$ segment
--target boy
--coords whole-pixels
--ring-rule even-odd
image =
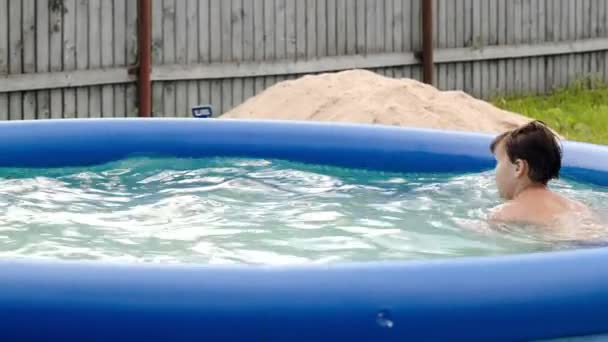
[[[559,178],[559,173],[561,166],[562,151],[556,136],[541,121],[533,121],[523,126],[504,133],[495,138],[490,147],[497,160],[496,171],[496,183],[501,197],[509,201],[494,209],[490,219],[494,222],[512,222],[545,226],[559,223],[574,216],[589,215],[589,209],[582,204],[568,199],[550,190],[547,185],[550,180]]]

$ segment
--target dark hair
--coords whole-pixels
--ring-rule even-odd
[[[513,130],[503,133],[495,138],[490,146],[490,150],[494,153],[496,146],[503,141],[505,142],[505,150],[507,155],[512,163],[519,159],[525,160],[529,166],[529,177],[532,181],[547,184],[550,180],[559,178],[559,173],[561,168],[562,150],[557,136],[541,121],[535,120],[525,125]]]

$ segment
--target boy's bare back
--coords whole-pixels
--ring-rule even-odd
[[[560,226],[564,223],[559,221],[571,222],[573,217],[581,219],[589,218],[592,214],[588,207],[581,203],[564,197],[547,189],[541,188],[530,189],[520,194],[517,198],[506,203],[494,209],[490,219],[494,222],[514,222],[546,226]]]

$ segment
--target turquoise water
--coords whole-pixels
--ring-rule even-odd
[[[487,210],[500,203],[493,181],[493,172],[454,175],[444,174],[397,174],[306,165],[274,160],[226,159],[141,159],[124,160],[94,167],[54,169],[26,169],[0,168],[0,257],[22,257],[150,262],[223,263],[277,264],[426,259],[467,256],[496,255],[574,248],[569,244],[555,241],[547,232],[527,227],[490,227],[485,220]],[[599,209],[608,202],[608,190],[560,180],[553,188]]]

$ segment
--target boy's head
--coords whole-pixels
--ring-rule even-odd
[[[512,199],[518,190],[530,184],[539,184],[546,185],[551,179],[558,178],[561,167],[562,152],[557,136],[540,121],[533,121],[525,125],[497,136],[491,144],[490,149],[497,159],[496,174],[497,187],[502,197],[508,199]]]

